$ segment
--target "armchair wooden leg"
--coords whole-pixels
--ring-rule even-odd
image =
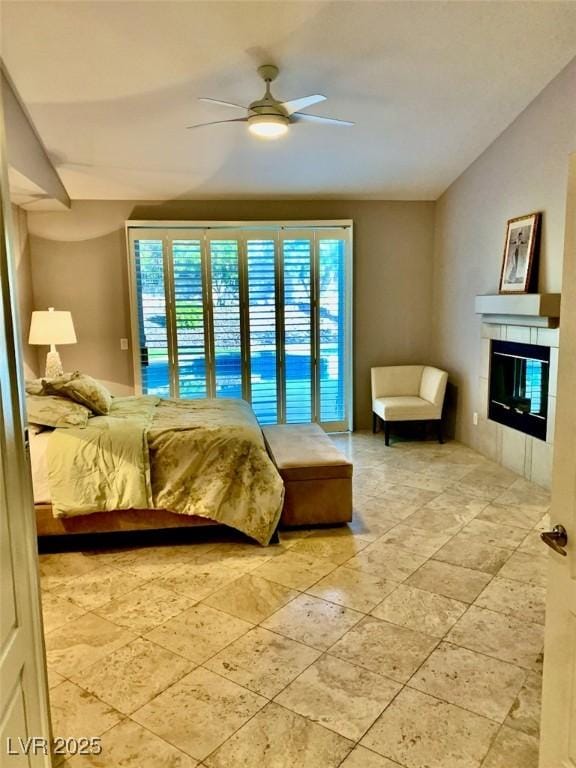
[[[388,421],[384,421],[384,425],[385,443],[386,446],[389,446],[390,432],[390,424]]]
[[[372,411],[372,431],[374,435],[378,430],[378,417],[376,413]]]
[[[437,434],[438,442],[443,445],[444,441],[443,438],[442,421],[440,418],[437,422]]]

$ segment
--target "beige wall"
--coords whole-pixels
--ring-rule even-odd
[[[437,202],[433,286],[434,361],[449,371],[451,381],[457,386],[457,436],[469,444],[481,447],[482,423],[479,429],[472,425],[472,414],[477,408],[481,332],[479,319],[474,313],[475,294],[497,293],[503,248],[506,220],[533,211],[543,211],[543,226],[540,261],[539,288],[541,292],[560,292],[561,284],[568,155],[576,146],[576,59],[570,64],[509,127],[451,186]]]
[[[355,418],[356,428],[367,428],[370,422],[369,368],[376,364],[420,362],[429,360],[431,333],[430,329],[434,202],[345,201],[172,201],[168,203],[133,203],[122,201],[75,201],[70,211],[61,213],[29,213],[35,302],[38,308],[52,305],[72,312],[79,340],[78,345],[62,348],[61,353],[65,368],[80,368],[111,384],[118,394],[129,391],[133,383],[130,353],[120,351],[120,337],[130,337],[124,229],[125,219],[224,220],[354,219],[354,352]]]
[[[30,324],[31,314],[34,307],[30,247],[27,224],[26,212],[17,206],[11,205],[12,212],[14,256],[13,256],[16,279],[21,331],[24,369],[26,378],[35,378],[38,374],[38,360],[37,349],[27,343]]]

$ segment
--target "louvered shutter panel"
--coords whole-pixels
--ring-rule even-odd
[[[312,331],[311,327],[312,271],[312,243],[310,239],[283,239],[284,344],[285,418],[287,423],[311,422],[312,418]]]
[[[328,239],[320,237],[318,244],[318,311],[319,315],[318,322],[319,353],[318,373],[321,422],[340,422],[344,420],[346,407],[345,399],[346,389],[345,360],[345,242],[341,239]]]
[[[239,282],[239,248],[237,239],[210,239],[211,290],[212,296],[215,393],[217,397],[241,398],[243,393],[242,378],[241,333]]]
[[[172,265],[174,289],[174,304],[179,393],[179,398],[203,398],[207,396],[207,370],[205,352],[205,319],[203,293],[202,251],[200,239],[174,239],[172,243]]]
[[[164,397],[170,397],[170,383],[164,266],[162,239],[134,239],[134,261],[136,285],[142,392],[148,394],[152,394]]]
[[[265,240],[247,239],[248,306],[249,326],[250,378],[251,400],[252,406],[261,424],[275,424],[278,419],[277,379],[276,308],[276,272],[275,259],[276,249],[274,239]]]

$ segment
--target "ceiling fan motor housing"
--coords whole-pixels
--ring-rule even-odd
[[[278,67],[270,64],[266,64],[259,67],[258,72],[264,81],[269,82],[273,82],[277,77],[279,73]]]
[[[249,105],[249,112],[263,116],[272,116],[282,118],[289,122],[287,110],[283,107],[282,103],[273,97],[270,91],[270,83],[275,80],[278,75],[279,69],[274,65],[267,64],[259,67],[258,72],[266,84],[266,92],[262,98],[254,101]]]
[[[282,103],[275,99],[270,92],[270,83],[278,76],[278,68],[273,65],[263,65],[257,70],[266,83],[266,90],[264,96],[249,105],[248,122],[249,129],[258,136],[269,138],[275,138],[285,133],[291,121],[287,110]]]

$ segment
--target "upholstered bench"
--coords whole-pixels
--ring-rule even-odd
[[[340,453],[318,424],[280,425],[264,427],[263,431],[269,453],[285,483],[285,497],[281,525],[292,526],[349,522],[352,518],[352,478],[353,464]]]

